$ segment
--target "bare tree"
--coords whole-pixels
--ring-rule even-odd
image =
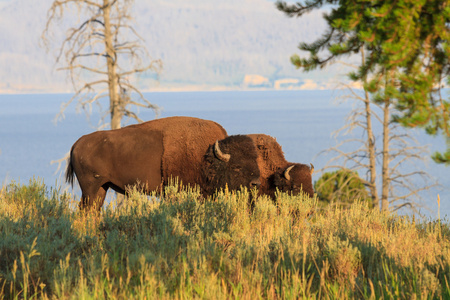
[[[345,139],[323,153],[335,155],[323,170],[332,169],[341,169],[347,171],[349,175],[344,182],[339,183],[339,188],[335,193],[338,202],[341,196],[353,178],[362,180],[369,193],[373,206],[385,210],[391,209],[395,210],[405,206],[415,209],[418,204],[417,200],[420,192],[429,189],[436,184],[424,184],[430,181],[430,177],[424,170],[417,170],[415,163],[423,160],[426,156],[427,148],[418,144],[415,138],[396,123],[392,122],[390,117],[392,108],[388,102],[384,105],[377,105],[356,91],[348,87],[350,94],[345,97],[360,101],[364,105],[359,105],[353,108],[347,119],[347,125],[333,133],[336,137],[340,135],[348,136],[354,133],[362,135]],[[373,130],[371,137],[370,123],[372,123],[374,117],[380,132],[378,142]],[[417,186],[413,180],[419,176],[424,186]],[[328,181],[334,181],[338,179],[331,176],[325,181],[321,181],[321,185],[326,185]],[[377,172],[381,168],[381,176],[377,179]],[[352,195],[361,195],[361,192],[353,191]],[[411,166],[412,171],[405,171],[408,165]],[[341,148],[345,146],[350,147],[350,151]],[[359,178],[359,174],[363,174],[365,179]],[[316,186],[316,190],[320,190],[322,186]]]
[[[348,171],[345,182],[341,182],[339,188],[335,191],[336,195],[342,194],[339,190],[347,188],[353,177],[359,177],[358,172],[365,174],[365,179],[361,179],[368,190],[374,207],[384,210],[395,210],[407,206],[414,210],[418,204],[417,200],[421,191],[429,189],[437,184],[425,184],[431,177],[425,171],[418,169],[416,163],[426,158],[427,147],[419,145],[415,138],[397,123],[393,121],[391,116],[395,113],[390,97],[386,95],[377,101],[370,98],[366,83],[362,81],[363,91],[356,91],[348,85],[345,85],[350,94],[344,94],[344,98],[356,100],[357,105],[353,108],[347,119],[346,125],[335,132],[335,136],[343,135],[360,134],[360,137],[347,138],[324,152],[336,154],[324,169],[340,169]],[[418,186],[413,182],[420,178],[424,185]],[[377,178],[377,172],[381,168],[381,176]],[[343,146],[351,147],[350,151],[343,149]],[[328,182],[322,180],[320,185],[324,185]],[[411,170],[407,171],[407,165],[412,166]],[[329,176],[328,181],[337,179]],[[376,132],[380,133],[378,137],[378,144]],[[322,186],[316,186],[317,191]],[[390,80],[387,76],[383,80]]]
[[[78,99],[78,104],[89,114],[94,103],[99,104],[102,111],[99,99],[109,98],[109,109],[103,112],[99,126],[106,127],[105,117],[110,114],[110,129],[116,129],[121,127],[121,121],[124,116],[129,117],[141,122],[135,110],[142,107],[152,109],[157,113],[157,106],[149,102],[134,84],[137,75],[149,71],[159,73],[162,67],[161,60],[151,60],[141,38],[131,25],[132,19],[130,13],[134,0],[55,0],[48,12],[48,19],[42,37],[46,47],[50,48],[50,37],[54,28],[68,27],[58,52],[56,62],[62,67],[58,69],[68,71],[75,93],[73,97],[63,105],[59,117],[63,116],[64,111],[71,102]],[[74,23],[73,25],[65,26],[69,23]]]

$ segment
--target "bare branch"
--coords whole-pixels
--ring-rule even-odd
[[[108,72],[99,70],[97,69],[92,68],[82,65],[71,65],[71,66],[60,68],[56,70],[66,70],[81,69],[89,71],[93,73],[101,74],[106,75],[108,75]]]
[[[148,52],[142,43],[143,39],[138,34],[130,23],[132,19],[129,13],[130,7],[133,1],[126,0],[122,1],[112,0],[99,1],[87,0],[54,0],[47,14],[47,20],[41,38],[44,45],[49,51],[50,43],[50,38],[54,30],[61,30],[65,35],[56,51],[56,69],[66,71],[69,79],[74,89],[74,94],[68,102],[62,103],[60,111],[55,118],[55,122],[64,118],[64,112],[71,103],[77,101],[77,109],[83,109],[89,122],[92,111],[93,105],[97,105],[100,113],[100,122],[97,128],[103,128],[107,125],[106,118],[111,115],[111,126],[119,126],[123,115],[142,122],[136,113],[126,107],[130,105],[139,108],[151,108],[158,114],[158,107],[148,101],[140,91],[129,81],[132,75],[148,71],[160,72],[163,64],[158,60],[147,60]],[[122,88],[126,89],[137,95],[136,99],[128,99],[122,95]],[[68,25],[64,17],[73,15],[75,11],[78,15],[78,20],[74,21],[74,24]],[[100,99],[109,97],[109,107],[103,110]],[[58,171],[61,167],[64,158],[51,162],[58,164]]]
[[[99,56],[104,57],[109,57],[106,54],[102,53],[92,52],[94,53],[78,54],[73,56],[73,60],[74,60],[81,57]]]
[[[67,152],[62,158],[55,160],[53,160],[49,163],[52,164],[57,164],[57,168],[54,174],[57,174],[61,169],[63,165],[67,160],[69,158],[70,152]]]
[[[336,155],[331,158],[323,170],[331,169],[336,170],[342,170],[346,172],[359,171],[364,171],[366,179],[361,178],[361,182],[370,189],[371,193],[378,193],[377,181],[373,176],[377,169],[376,162],[384,158],[387,165],[386,171],[378,181],[383,183],[389,191],[388,200],[392,209],[398,209],[409,206],[413,211],[416,204],[412,198],[420,199],[420,193],[429,189],[435,185],[425,184],[425,178],[431,178],[426,172],[419,170],[405,171],[404,165],[423,160],[427,147],[419,145],[414,137],[403,130],[388,117],[394,109],[389,104],[377,104],[371,101],[367,92],[365,96],[346,85],[350,93],[340,99],[352,99],[364,106],[355,106],[347,117],[345,126],[333,132],[333,137],[338,139],[337,145],[319,153],[319,155],[335,153]],[[372,119],[388,130],[381,134],[379,141],[383,141],[383,134],[387,134],[386,139],[387,144],[382,144],[378,142],[375,134],[372,139],[367,132],[371,126]],[[422,176],[424,185],[420,187],[415,186],[412,179]],[[347,192],[357,193],[355,189],[348,190],[349,179],[345,182],[340,182],[342,190],[347,188]],[[355,138],[339,139],[344,135],[353,135],[359,133],[361,137]],[[375,158],[371,163],[369,159],[369,151],[373,151]],[[351,151],[343,150],[343,145],[351,145]],[[337,197],[342,197],[342,192],[338,190],[333,194]],[[396,202],[408,200],[407,204],[395,205]],[[398,195],[398,191],[402,191],[403,195]],[[374,194],[373,198],[377,199],[378,195]]]

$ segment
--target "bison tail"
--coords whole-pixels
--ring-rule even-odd
[[[73,188],[74,174],[74,170],[72,162],[72,152],[73,148],[72,148],[67,162],[67,166],[65,176],[67,184],[68,182]]]

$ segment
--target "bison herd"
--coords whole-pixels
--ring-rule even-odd
[[[216,122],[190,117],[170,117],[150,121],[115,130],[99,131],[83,136],[72,146],[66,172],[66,181],[72,185],[76,174],[82,193],[80,208],[101,210],[108,188],[124,194],[127,187],[137,185],[147,193],[160,190],[173,178],[177,178],[185,185],[198,185],[202,193],[205,197],[226,186],[230,189],[239,189],[241,186],[251,188],[257,187],[260,195],[265,194],[275,199],[276,190],[298,194],[301,190],[312,197],[313,193],[312,178],[313,166],[296,163],[287,162],[280,146],[273,137],[262,134],[238,135],[228,136],[224,128]]]

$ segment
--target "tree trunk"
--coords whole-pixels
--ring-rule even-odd
[[[369,167],[370,179],[369,177],[370,186],[369,188],[374,208],[380,209],[380,206],[378,194],[376,182],[376,162],[375,141],[372,126],[370,99],[369,94],[367,90],[365,90],[365,108],[367,127],[368,153],[369,151]]]
[[[120,95],[118,91],[119,86],[118,82],[117,69],[117,57],[113,42],[113,34],[111,28],[111,0],[103,0],[104,9],[103,10],[104,22],[105,30],[104,28],[105,38],[105,45],[107,57],[108,81],[110,104],[111,125],[111,129],[117,129],[121,128],[121,122],[123,111],[120,101]],[[123,204],[125,198],[122,194],[116,193],[116,200],[119,206]]]
[[[388,198],[389,194],[390,180],[389,165],[390,161],[389,146],[389,137],[390,133],[389,130],[390,114],[389,109],[390,101],[387,97],[385,100],[383,110],[384,110],[383,121],[383,141],[382,164],[382,190],[381,201],[383,211],[388,210],[389,206]]]
[[[109,88],[111,123],[111,129],[117,129],[121,127],[121,122],[123,111],[121,107],[120,99],[118,90],[117,61],[117,57],[113,42],[113,36],[110,19],[111,15],[111,0],[103,0],[104,9],[103,9],[105,42],[105,48],[106,48]]]
[[[369,177],[370,187],[369,186],[373,207],[380,210],[380,206],[378,194],[376,182],[376,160],[375,141],[372,124],[370,98],[369,93],[366,88],[364,88],[365,96],[365,110],[367,126],[367,135],[369,158],[369,167],[370,179]],[[361,53],[362,63],[366,62],[365,61],[365,54],[364,49],[365,48],[361,47]],[[367,84],[367,80],[365,77],[363,84]]]

